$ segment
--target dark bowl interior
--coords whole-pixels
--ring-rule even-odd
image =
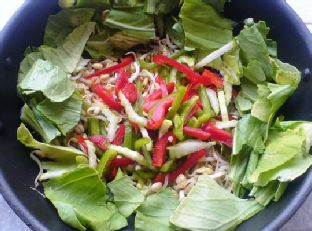
[[[61,222],[57,215],[56,211],[50,203],[30,188],[34,184],[34,180],[38,170],[37,166],[29,159],[28,152],[16,139],[16,129],[19,124],[20,109],[22,104],[16,93],[16,80],[19,64],[23,57],[23,52],[28,45],[40,46],[48,15],[58,11],[57,2],[53,0],[45,1],[27,1],[12,18],[0,35],[0,166],[0,189],[8,203],[29,227],[34,230],[54,230],[63,231],[73,230]],[[309,69],[312,62],[312,43],[311,35],[297,15],[281,0],[233,0],[226,7],[225,14],[240,24],[247,17],[266,20],[271,29],[270,36],[278,42],[278,48],[279,58],[296,66],[305,74],[299,88],[281,111],[288,119],[312,120],[312,105],[311,101],[312,95],[312,79]],[[281,201],[274,203],[251,219],[241,225],[238,230],[254,230],[276,230],[283,225],[300,206],[309,194],[312,187],[312,171],[310,170],[304,176],[290,184],[287,191]],[[158,228],[151,228],[152,231]]]

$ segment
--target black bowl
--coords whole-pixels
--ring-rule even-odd
[[[24,4],[12,18],[0,35],[0,118],[0,139],[0,190],[4,197],[12,208],[32,230],[54,230],[63,231],[72,230],[59,219],[56,211],[50,203],[30,188],[34,184],[34,180],[38,170],[37,166],[30,159],[27,151],[16,139],[16,129],[19,124],[19,116],[22,103],[16,93],[16,81],[19,64],[22,59],[25,48],[31,45],[38,47],[41,43],[48,15],[56,13],[59,9],[55,0],[46,1],[42,0],[26,0]],[[298,89],[281,111],[289,119],[312,120],[312,77],[309,69],[312,62],[312,40],[311,35],[297,15],[287,5],[283,0],[233,0],[226,6],[225,14],[237,22],[241,22],[248,17],[265,20],[271,28],[270,36],[278,42],[278,48],[279,58],[296,66],[304,73],[303,79]],[[242,231],[257,230],[263,230],[267,231],[279,229],[295,212],[308,196],[312,188],[312,173],[310,169],[306,174],[290,184],[283,198],[277,203],[273,203],[260,213],[241,225],[238,230]]]

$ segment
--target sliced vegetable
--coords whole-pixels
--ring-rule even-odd
[[[209,139],[211,135],[207,132],[205,132],[205,131],[201,129],[188,127],[184,127],[183,130],[184,134],[187,135],[188,135],[201,140],[205,140],[204,141]]]
[[[117,130],[115,136],[115,137],[112,142],[112,144],[117,145],[121,145],[123,141],[125,134],[125,130],[126,128],[124,124],[121,124]]]
[[[219,142],[223,143],[229,147],[232,147],[233,140],[233,136],[228,132],[221,129],[219,129],[211,122],[209,121],[203,125],[203,130],[210,134],[211,139],[215,140]]]
[[[152,115],[147,124],[147,128],[150,129],[159,129],[161,126],[165,118],[165,115],[168,110],[168,108],[172,105],[173,101],[173,96],[161,101],[161,102],[156,105],[152,112]]]
[[[106,136],[102,135],[92,135],[94,136],[89,136],[88,139],[93,143],[99,147],[101,149],[105,151],[107,149],[106,144],[110,142],[109,141]]]
[[[84,77],[87,79],[90,79],[101,75],[104,74],[109,74],[113,72],[117,71],[129,65],[133,62],[133,58],[131,57],[125,57],[122,62],[112,66],[106,68],[98,71],[94,73],[90,74]]]
[[[120,157],[122,158],[116,158],[111,161],[109,166],[113,168],[124,167],[135,163],[136,162],[130,159],[125,157]]]
[[[114,145],[110,145],[109,148],[111,150],[113,150],[120,154],[121,154],[126,157],[144,166],[146,166],[146,162],[144,158],[141,154],[137,152],[124,147]]]
[[[154,148],[153,155],[153,162],[152,162],[155,167],[160,167],[164,164],[165,160],[166,152],[167,151],[166,149],[170,139],[175,139],[175,137],[173,134],[173,132],[169,131],[157,140]],[[172,140],[171,143],[173,142]],[[171,137],[173,138],[170,138]]]
[[[181,174],[183,174],[196,165],[199,159],[200,159],[206,155],[206,151],[203,149],[204,150],[200,150],[189,155],[185,161],[175,170],[169,174],[169,183],[174,183],[177,177]]]
[[[200,150],[205,149],[214,145],[216,143],[212,142],[205,142],[197,140],[195,140],[189,139],[191,140],[186,140],[182,142],[177,143],[176,145],[167,147],[168,151],[169,149],[170,158],[181,158],[190,154],[196,152]]]
[[[122,105],[114,99],[112,93],[105,89],[102,85],[98,84],[96,84],[91,86],[91,90],[98,95],[107,106],[112,109],[118,111],[122,111],[123,109]]]
[[[143,117],[138,115],[134,110],[131,104],[120,90],[119,94],[119,98],[123,107],[125,108],[125,111],[129,120],[130,121],[135,124],[136,124],[141,127],[145,127],[146,126],[148,122],[146,118]]]

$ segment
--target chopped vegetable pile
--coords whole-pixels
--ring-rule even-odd
[[[277,117],[277,112],[297,88],[301,77],[298,69],[277,59],[276,43],[267,37],[269,29],[263,21],[256,22],[252,19],[246,19],[245,24],[238,35],[233,35],[232,21],[222,16],[224,1],[184,0],[182,4],[179,0],[72,1],[60,0],[61,12],[49,17],[42,46],[28,48],[20,67],[17,89],[20,96],[25,102],[21,115],[22,123],[17,131],[17,139],[27,147],[34,149],[30,156],[39,165],[40,171],[35,183],[36,187],[42,182],[45,196],[52,202],[63,222],[79,230],[119,230],[129,225],[127,217],[135,216],[134,230],[231,230],[263,209],[272,201],[278,201],[286,189],[288,183],[306,172],[312,164],[312,157],[308,154],[312,143],[312,122],[298,121],[284,121],[283,116]]]

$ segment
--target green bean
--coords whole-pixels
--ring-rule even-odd
[[[177,90],[176,95],[173,102],[170,110],[168,114],[168,119],[173,119],[174,115],[176,114],[180,107],[182,101],[186,93],[186,87],[183,86],[179,86]]]

